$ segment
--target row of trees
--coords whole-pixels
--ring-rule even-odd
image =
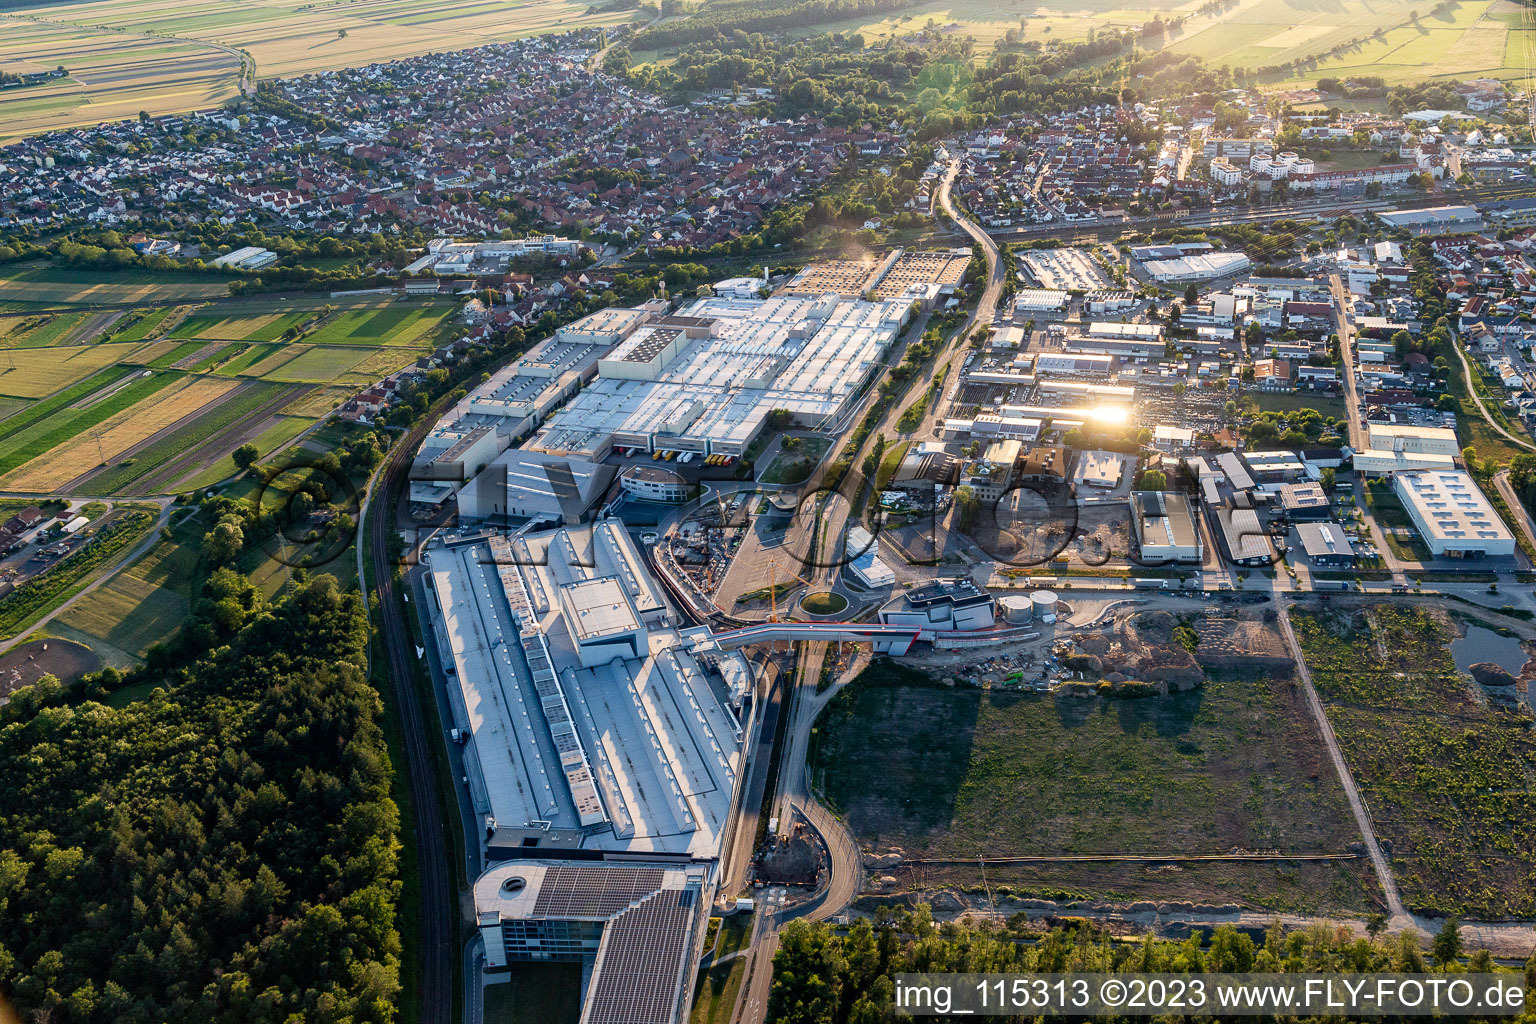
[[[794,922],[785,930],[775,958],[768,1016],[779,1024],[863,1024],[908,1018],[895,1005],[894,976],[901,973],[965,973],[1030,974],[1065,973],[1394,973],[1456,972],[1465,953],[1456,920],[1449,920],[1431,942],[1428,957],[1421,947],[1422,936],[1408,929],[1391,938],[1381,937],[1385,917],[1372,918],[1369,938],[1356,937],[1349,929],[1321,924],[1289,933],[1275,923],[1260,943],[1229,925],[1220,926],[1205,940],[1198,934],[1186,940],[1145,938],[1139,945],[1120,943],[1087,922],[1041,931],[1020,913],[1004,923],[967,925],[951,922],[936,926],[926,905],[882,912],[875,922],[862,918],[841,935],[824,923]],[[1491,973],[1496,965],[1486,950],[1471,953],[1467,969]],[[1536,984],[1536,960],[1524,972],[1527,989]],[[940,1022],[971,1019],[940,1014],[922,1019]],[[1279,1018],[1255,1016],[1246,1020],[1273,1021]]]

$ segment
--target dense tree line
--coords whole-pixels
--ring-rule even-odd
[[[38,1024],[159,1024],[165,1022],[393,1021],[400,952],[396,928],[398,812],[389,796],[390,762],[379,727],[380,699],[365,677],[366,611],[357,593],[343,593],[329,575],[306,580],[288,599],[270,606],[247,578],[225,568],[207,578],[192,617],[209,642],[202,657],[161,657],[124,677],[110,668],[66,689],[50,677],[18,693],[0,715],[0,770],[7,781],[0,802],[0,993]],[[113,688],[134,684],[153,688],[149,696],[116,709],[97,701]]]
[[[1458,970],[1466,953],[1453,919],[1432,939],[1428,953],[1420,947],[1423,937],[1408,930],[1392,937],[1378,937],[1385,918],[1370,921],[1370,937],[1358,937],[1348,929],[1323,924],[1288,932],[1276,923],[1260,942],[1228,925],[1184,941],[1146,937],[1139,943],[1117,942],[1088,922],[1080,921],[1042,931],[1019,914],[1004,923],[969,926],[951,922],[936,926],[927,906],[886,911],[874,922],[862,918],[841,935],[824,923],[792,922],[785,930],[775,959],[768,1017],[779,1024],[862,1024],[909,1019],[894,1008],[894,975],[901,973],[1219,973],[1414,973]],[[1467,957],[1467,969],[1491,973],[1496,965],[1487,951],[1479,950]],[[974,1018],[938,1015],[919,1018],[936,1024]],[[1531,988],[1533,968],[1527,965],[1525,985]],[[1252,1016],[1243,1020],[1276,1021],[1275,1017]]]
[[[658,49],[718,40],[725,31],[738,30],[746,32],[770,32],[872,16],[882,16],[909,6],[908,0],[806,0],[773,6],[766,5],[757,0],[728,0],[722,3],[712,4],[703,12],[681,20],[648,28],[635,35],[630,45],[635,49]]]

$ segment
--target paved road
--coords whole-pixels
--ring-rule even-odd
[[[1492,429],[1513,444],[1528,451],[1536,451],[1536,445],[1530,441],[1516,436],[1501,426],[1490,413],[1481,396],[1472,385],[1473,370],[1466,356],[1463,346],[1454,339],[1451,344],[1460,361],[1468,394],[1473,400],[1482,416]]]
[[[1359,793],[1317,692],[1290,620],[1290,601],[1277,595],[1275,599],[1279,623],[1292,652],[1308,704],[1347,798],[1385,896],[1391,928],[1413,927],[1413,921],[1406,911],[1389,864],[1381,849],[1368,811]]]
[[[1525,537],[1528,543],[1536,550],[1536,526],[1531,515],[1519,498],[1509,478],[1508,469],[1497,472],[1494,476],[1494,483],[1516,521],[1516,526]]]

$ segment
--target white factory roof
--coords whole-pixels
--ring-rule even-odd
[[[639,619],[625,592],[622,584],[616,577],[602,577],[571,582],[563,585],[560,590],[567,625],[577,642],[585,642],[634,631],[640,627]]]
[[[666,607],[622,526],[610,520],[586,530],[565,529],[432,550],[427,554],[432,582],[444,613],[433,621],[456,669],[455,680],[471,735],[466,761],[473,766],[471,796],[505,827],[547,820],[556,829],[598,824],[579,839],[583,848],[717,857],[742,762],[742,726],[723,701],[745,670],[744,663],[712,675],[691,653],[692,634],[665,626]],[[576,653],[576,642],[636,629],[642,621],[651,625],[646,654],[584,669]],[[723,663],[742,657],[728,652],[715,656]]]
[[[1410,505],[1416,521],[1431,540],[1449,548],[1477,547],[1492,544],[1511,544],[1513,536],[1470,475],[1463,470],[1446,470],[1422,470],[1398,474],[1394,479],[1395,489],[1402,500]]]
[[[1454,448],[1457,442],[1457,435],[1454,430],[1446,427],[1425,426],[1401,423],[1369,423],[1367,427],[1369,436],[1374,446],[1391,448],[1393,441],[1397,438],[1434,441],[1438,444],[1448,445]]]
[[[601,376],[548,421],[534,444],[545,450],[594,455],[618,434],[618,444],[678,441],[729,443],[739,451],[756,435],[769,411],[783,407],[805,420],[829,420],[844,409],[897,336],[909,308],[904,302],[782,296],[764,300],[701,298],[683,310],[681,316],[714,319],[709,337],[690,338],[650,381]],[[641,327],[631,340],[649,329]]]
[[[1070,294],[1067,290],[1051,289],[1021,289],[1015,293],[1014,302],[1015,308],[1025,310],[1049,310],[1058,309],[1066,305],[1070,298]]]

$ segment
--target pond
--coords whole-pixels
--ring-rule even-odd
[[[1457,668],[1464,672],[1474,663],[1491,662],[1499,665],[1515,676],[1519,675],[1527,659],[1526,654],[1517,638],[1503,636],[1485,627],[1467,624],[1465,635],[1452,641],[1451,652]]]

